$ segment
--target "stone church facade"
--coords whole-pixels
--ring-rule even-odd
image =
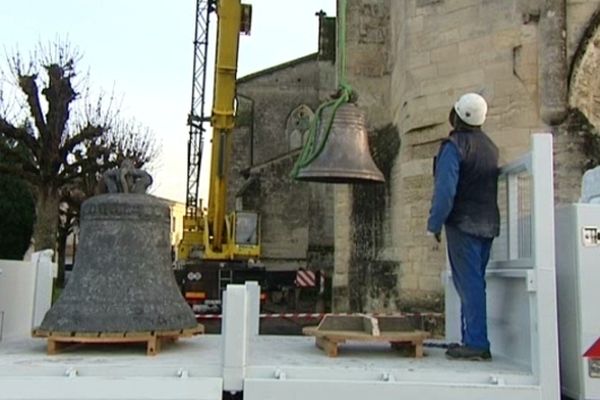
[[[231,205],[262,210],[267,217],[262,224],[265,259],[275,265],[306,265],[311,258],[333,272],[333,311],[383,312],[401,310],[442,310],[443,304],[442,270],[445,264],[445,248],[426,236],[426,223],[432,189],[432,161],[441,141],[449,133],[448,113],[455,100],[466,91],[480,92],[490,103],[485,129],[501,149],[501,162],[511,161],[529,151],[531,133],[550,132],[554,134],[556,203],[578,200],[582,172],[600,162],[600,136],[596,133],[600,123],[600,0],[347,0],[347,80],[359,94],[358,105],[365,111],[372,155],[387,179],[385,184],[377,186],[324,185],[291,182],[288,175],[303,137],[306,119],[335,87],[337,62],[326,61],[316,54],[239,79],[238,126],[234,140]]]
[[[597,129],[600,125],[599,45],[600,1],[558,0],[513,0],[501,1],[479,0],[349,0],[347,24],[347,79],[359,93],[359,105],[367,111],[372,153],[394,146],[400,141],[379,206],[379,217],[356,224],[357,213],[382,193],[358,193],[354,187],[335,187],[335,250],[334,305],[336,311],[438,310],[443,308],[443,289],[440,275],[445,262],[444,245],[438,246],[425,234],[432,187],[432,161],[441,141],[449,132],[448,113],[452,104],[463,92],[474,91],[481,93],[489,102],[488,118],[484,128],[500,147],[502,162],[510,161],[528,151],[531,133],[548,132],[554,133],[556,202],[560,203],[578,200],[580,190],[580,179],[585,168],[598,164],[600,149]],[[364,230],[380,239],[370,241],[368,250],[364,248]],[[396,131],[398,136],[375,134],[381,130]]]
[[[233,135],[229,197],[229,208],[258,211],[261,216],[261,237],[262,247],[261,262],[271,271],[295,271],[300,268],[324,272],[330,278],[333,271],[333,188],[328,185],[295,181],[290,175],[307,135],[311,118],[318,107],[335,89],[335,42],[332,36],[335,32],[335,19],[320,13],[320,31],[319,52],[237,79],[237,100],[236,127]]]

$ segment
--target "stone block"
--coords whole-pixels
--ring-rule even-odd
[[[521,45],[521,29],[518,27],[514,27],[508,29],[502,30],[494,33],[492,37],[493,48],[496,50],[499,50],[504,48],[511,49],[517,46]]]
[[[416,0],[416,7],[419,8],[434,5],[443,3],[443,0]]]
[[[332,280],[332,285],[335,287],[343,287],[348,285],[348,268],[349,264],[347,263],[343,266],[346,268],[336,268],[333,275]]]
[[[432,173],[432,159],[416,159],[402,164],[401,175],[403,177],[411,177],[425,175]]]
[[[431,50],[431,62],[434,63],[441,62],[445,60],[452,59],[456,56],[459,50],[459,43],[453,43],[447,45],[435,48]]]
[[[481,0],[450,0],[452,1],[447,1],[444,6],[444,10],[446,13],[450,13],[454,11],[459,10],[464,8],[478,6],[481,2]]]
[[[433,94],[469,86],[474,85],[481,85],[484,81],[485,75],[482,67],[475,65],[470,69],[461,71],[455,75],[423,81],[420,85],[421,95]],[[446,113],[445,117],[447,117],[448,108],[445,108]]]
[[[416,274],[407,274],[399,277],[399,281],[398,287],[399,285],[400,290],[415,290],[419,289],[419,276]]]
[[[448,12],[444,13],[429,15],[425,20],[425,29],[437,32],[443,32],[453,28],[460,27],[464,25],[480,25],[478,24],[470,24],[469,21],[477,21],[479,16],[479,7],[476,5],[471,5]],[[470,36],[465,36],[461,34],[461,37],[465,38]],[[458,0],[451,0],[454,1]]]
[[[441,282],[441,278],[439,277],[419,276],[419,289],[424,292],[439,292],[443,290],[443,287]]]
[[[430,53],[429,51],[422,51],[418,48],[414,51],[410,51],[406,58],[406,67],[410,69],[416,67],[430,65],[431,62]]]
[[[488,35],[488,36],[477,37],[475,38],[463,40],[459,43],[458,47],[458,51],[459,55],[479,54],[490,49],[494,49],[492,37]]]
[[[437,76],[437,67],[434,63],[433,64],[420,67],[410,69],[407,73],[413,78],[417,81],[434,78]]]
[[[491,63],[484,66],[484,71],[485,77],[487,81],[493,81],[497,79],[504,79],[508,80],[512,78],[514,79],[514,68],[512,63],[506,62],[497,62],[495,63]]]
[[[463,72],[463,71],[472,69],[474,65],[479,65],[479,54],[471,54],[469,55],[464,55],[460,57],[454,57],[443,60],[441,60],[437,63],[438,75],[441,78],[448,79],[448,76],[455,75]],[[436,94],[447,94],[447,92],[440,91]]]
[[[407,24],[408,33],[413,34],[422,31],[424,27],[423,22],[424,24],[424,17],[422,16],[417,16],[409,18],[408,17]]]

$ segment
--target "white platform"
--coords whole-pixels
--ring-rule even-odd
[[[56,355],[46,355],[46,339],[32,339],[4,342],[0,347],[0,388],[0,399],[4,393],[11,393],[10,398],[32,399],[37,398],[61,398],[112,399],[139,398],[155,399],[220,398],[222,381],[222,341],[220,335],[202,335],[166,346],[156,357],[145,356],[145,347],[97,345],[76,347]],[[324,385],[344,383],[345,387],[357,385],[362,388],[355,389],[355,395],[364,395],[363,389],[372,391],[374,385],[384,389],[391,384],[440,385],[466,385],[483,390],[487,388],[497,388],[499,382],[527,387],[534,382],[531,372],[508,360],[496,358],[491,362],[482,363],[446,360],[440,348],[425,348],[426,356],[421,359],[402,357],[386,344],[348,343],[340,346],[340,355],[336,358],[327,357],[324,352],[316,348],[313,337],[287,336],[258,336],[250,339],[244,386],[244,399],[253,399],[253,391],[263,398],[282,398],[282,392],[297,384],[305,383],[302,392]],[[315,394],[314,399],[331,398],[330,394]],[[272,392],[272,396],[264,393],[265,388]],[[169,393],[157,388],[169,388]],[[20,393],[20,397],[14,397],[14,393]]]
[[[202,335],[191,338],[180,339],[177,343],[165,345],[164,349],[155,356],[147,356],[145,342],[138,346],[129,344],[125,345],[96,345],[74,346],[54,355],[46,355],[46,338],[38,338],[4,342],[0,347],[0,378],[11,376],[65,376],[67,370],[76,370],[78,376],[89,376],[148,377],[153,376],[176,377],[180,370],[186,370],[190,376],[221,377],[221,347],[219,335]]]
[[[41,338],[3,342],[0,346],[0,399],[207,399],[222,399],[220,336],[206,335],[182,340],[165,348],[160,354],[154,357],[146,356],[145,346],[92,345],[69,349],[59,355],[46,356],[46,340]]]
[[[222,398],[222,392],[243,392],[243,400],[376,400],[424,399],[429,400],[559,400],[556,316],[552,164],[552,135],[533,135],[533,153],[502,170],[510,188],[521,188],[518,174],[532,178],[531,190],[508,191],[507,260],[496,260],[489,270],[488,291],[488,320],[494,360],[490,362],[450,361],[445,359],[441,348],[425,348],[426,356],[420,359],[404,358],[385,345],[349,343],[341,346],[338,358],[330,358],[316,348],[312,337],[258,336],[259,289],[256,283],[228,286],[224,296],[223,336],[207,335],[182,340],[165,348],[155,357],[146,356],[144,347],[87,346],[51,356],[46,356],[46,340],[40,339],[0,340],[0,399],[188,399],[217,400]],[[446,316],[449,341],[456,335],[457,299],[447,289]],[[531,199],[528,207],[520,207],[521,199]],[[523,219],[518,210],[530,215],[530,219]]]

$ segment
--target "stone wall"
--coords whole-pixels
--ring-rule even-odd
[[[355,311],[388,308],[397,291],[395,287],[397,269],[397,261],[385,253],[391,230],[388,205],[392,195],[389,176],[399,148],[399,134],[391,123],[390,112],[390,83],[392,67],[390,56],[390,46],[392,42],[390,20],[390,1],[348,1],[346,40],[346,80],[358,94],[358,104],[366,113],[370,147],[376,163],[386,177],[387,183],[380,186],[368,187],[339,185],[335,187],[335,274],[333,282],[333,302],[335,311]],[[338,50],[338,66],[342,53]],[[388,149],[394,154],[387,154]]]
[[[501,162],[507,162],[528,151],[531,133],[550,132],[555,133],[557,202],[576,200],[583,166],[590,157],[585,156],[586,143],[594,140],[595,128],[593,110],[597,110],[598,62],[594,56],[600,46],[593,27],[596,23],[600,1],[567,1],[562,3],[566,12],[565,41],[557,44],[540,32],[552,25],[562,1],[520,0],[497,1],[483,0],[348,0],[348,80],[359,92],[359,103],[368,113],[370,131],[388,124],[396,128],[401,142],[399,153],[391,168],[381,230],[383,238],[368,251],[375,252],[380,268],[368,269],[373,285],[362,292],[359,302],[344,299],[343,295],[352,298],[353,286],[352,269],[356,223],[353,219],[353,208],[358,198],[351,188],[337,188],[335,216],[336,275],[337,311],[388,311],[400,309],[439,309],[443,306],[440,274],[445,263],[444,244],[438,246],[425,234],[432,187],[432,161],[441,141],[449,132],[448,113],[455,100],[464,92],[473,91],[481,93],[489,102],[488,118],[484,128],[501,149]],[[554,87],[552,79],[571,82],[568,115],[550,127],[541,120],[542,105],[566,105],[566,96]],[[566,56],[563,76],[546,63],[549,54]],[[380,281],[394,282],[382,289],[372,290]],[[588,62],[576,62],[587,57]],[[367,225],[373,221],[359,221]]]
[[[308,122],[316,109],[333,90],[334,66],[332,62],[320,60],[317,53],[238,79],[238,107],[233,142],[232,168],[230,180],[229,206],[259,211],[261,218],[262,253],[261,260],[270,270],[293,270],[303,267],[333,272],[333,189],[327,185],[293,181],[290,175],[309,127]]]

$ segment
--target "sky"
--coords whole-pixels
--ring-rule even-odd
[[[131,118],[148,127],[155,135],[160,145],[161,156],[151,165],[154,182],[151,193],[172,200],[185,201],[188,128],[186,122],[190,109],[195,11],[195,0],[13,0],[1,0],[0,5],[0,69],[6,70],[6,58],[17,50],[26,55],[32,52],[39,43],[47,44],[66,39],[84,55],[77,69],[89,75],[89,83],[93,90],[115,94],[121,106],[121,115]],[[314,14],[322,9],[330,16],[335,15],[335,0],[243,0],[253,6],[251,36],[241,36],[239,53],[238,78],[251,73],[316,52],[318,40],[318,18]],[[207,166],[202,166],[202,197],[206,197]],[[205,147],[203,159],[208,164],[209,150]],[[210,43],[209,56],[214,53],[214,40]],[[212,98],[212,88],[206,94],[209,102]],[[211,21],[212,28],[217,27],[214,15]],[[212,73],[213,65],[209,61],[208,72]]]

